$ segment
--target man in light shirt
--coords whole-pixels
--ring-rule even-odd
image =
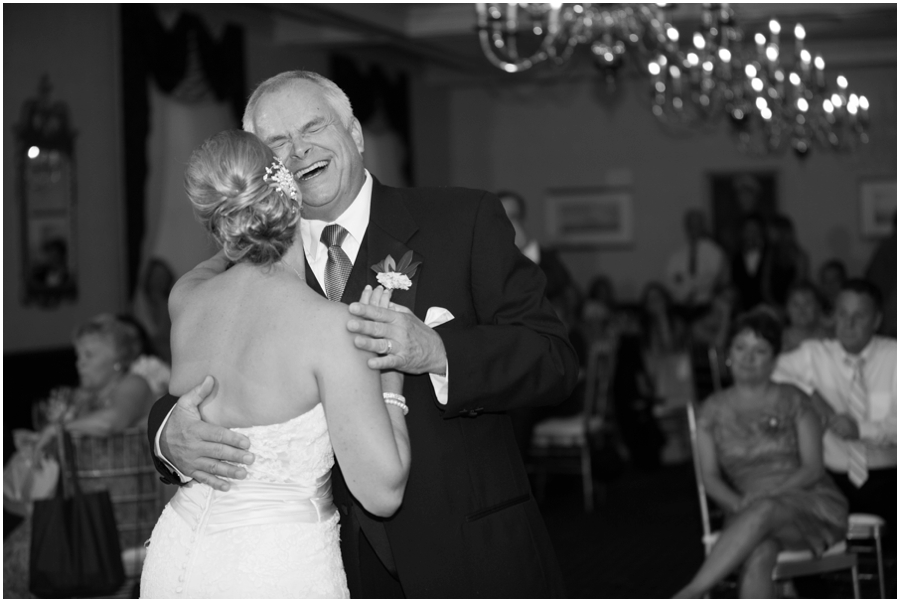
[[[844,283],[836,300],[835,313],[835,339],[806,341],[797,349],[780,357],[773,379],[792,383],[824,402],[816,404],[825,425],[824,460],[826,467],[850,503],[850,512],[875,513],[887,520],[889,536],[886,548],[892,556],[897,506],[897,341],[876,335],[882,319],[880,290],[870,282],[860,279],[851,279]]]
[[[691,209],[684,215],[684,227],[687,240],[687,244],[675,252],[668,260],[665,276],[666,285],[675,302],[689,309],[710,305],[715,290],[728,281],[728,265],[724,252],[707,236],[704,213],[697,209]]]

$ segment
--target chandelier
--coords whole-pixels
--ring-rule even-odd
[[[793,29],[793,45],[782,43],[782,27],[775,18],[768,22],[768,30],[746,39],[728,4],[703,4],[697,29],[685,38],[668,20],[666,4],[523,4],[476,3],[481,47],[489,62],[508,73],[520,73],[546,61],[558,65],[568,62],[578,46],[589,46],[595,65],[614,83],[617,71],[629,60],[650,80],[651,113],[668,126],[683,127],[714,125],[724,119],[730,122],[741,150],[756,154],[774,153],[789,147],[799,156],[805,156],[813,147],[849,152],[868,140],[867,132],[869,104],[867,98],[850,92],[847,79],[839,74],[833,86],[826,83],[824,57],[805,48],[806,30],[798,23]]]

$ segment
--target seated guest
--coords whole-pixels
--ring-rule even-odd
[[[140,330],[133,324],[109,314],[100,314],[76,329],[73,338],[77,357],[76,366],[80,381],[79,388],[69,392],[58,392],[55,406],[49,409],[49,423],[36,438],[35,453],[53,453],[55,447],[49,444],[54,441],[59,424],[71,433],[100,437],[107,437],[139,424],[143,424],[156,397],[147,378],[165,389],[168,382],[168,368],[148,358],[141,358],[142,344]],[[4,597],[31,597],[28,586],[31,520],[27,518],[4,540]],[[135,372],[140,357],[147,379]],[[114,465],[111,457],[106,464]]]
[[[726,343],[734,317],[737,313],[740,306],[740,298],[737,289],[733,286],[726,286],[716,291],[712,304],[708,311],[698,317],[691,325],[691,338],[694,344],[723,349]]]
[[[808,277],[809,269],[809,256],[800,246],[797,240],[793,222],[784,215],[776,214],[770,218],[768,225],[768,238],[771,251],[766,268],[764,293],[765,301],[780,308],[785,306],[790,288]]]
[[[847,279],[847,271],[843,262],[837,259],[831,259],[823,264],[819,269],[818,278],[818,287],[824,298],[824,306],[826,317],[830,317],[833,311],[837,297],[840,293],[841,288]]]
[[[789,352],[799,347],[802,342],[809,339],[823,339],[828,337],[829,331],[824,322],[822,302],[819,292],[811,283],[804,281],[793,286],[788,292],[786,310],[789,325],[784,329],[782,348],[783,352]]]
[[[665,277],[666,287],[676,303],[684,307],[690,315],[711,302],[715,289],[728,281],[728,263],[724,253],[716,243],[708,236],[703,212],[698,209],[691,209],[684,215],[684,227],[686,238],[686,244],[671,255],[666,266]]]
[[[673,302],[665,288],[657,282],[650,282],[644,289],[641,304],[641,347],[646,367],[650,376],[656,398],[661,400],[665,405],[682,405],[694,397],[690,379],[690,365],[686,345],[687,331],[683,320],[677,313]]]
[[[697,443],[702,478],[708,494],[726,512],[726,519],[718,539],[695,577],[676,597],[700,597],[737,568],[741,568],[739,592],[741,598],[773,598],[772,571],[781,550],[809,550],[820,553],[845,536],[847,525],[847,502],[824,470],[822,462],[822,434],[819,420],[808,397],[799,390],[789,385],[775,383],[771,378],[781,343],[781,324],[771,313],[755,311],[739,318],[732,332],[728,354],[734,385],[712,396],[703,404],[698,417]]]
[[[825,402],[817,405],[821,412],[826,431],[824,437],[824,464],[849,501],[851,512],[878,514],[888,522],[884,550],[896,553],[892,543],[896,532],[897,498],[897,341],[876,335],[881,319],[881,295],[877,287],[861,278],[845,281],[836,300],[835,313],[835,340],[806,340],[798,349],[779,358],[775,379],[795,384],[809,393],[815,392]]]

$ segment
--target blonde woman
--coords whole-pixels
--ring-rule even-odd
[[[395,372],[379,373],[368,368],[369,353],[356,348],[346,326],[350,315],[346,306],[326,300],[307,286],[299,225],[301,199],[291,177],[266,145],[249,132],[227,131],[210,138],[192,157],[186,173],[186,189],[198,217],[224,251],[181,278],[171,293],[173,372],[169,392],[181,396],[210,374],[215,378],[213,393],[198,407],[203,420],[247,435],[256,461],[246,466],[248,478],[232,481],[226,492],[195,481],[179,490],[154,528],[142,577],[142,597],[315,597],[345,597],[349,595],[339,547],[339,517],[331,497],[330,472],[336,456],[352,494],[374,515],[389,516],[401,505],[410,463],[401,375]],[[387,308],[390,294],[380,288],[364,292],[362,301]],[[222,273],[209,265],[228,259],[236,264]]]

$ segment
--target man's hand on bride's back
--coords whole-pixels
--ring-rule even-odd
[[[254,457],[248,451],[250,444],[249,438],[225,428],[206,423],[202,420],[199,410],[200,403],[213,392],[215,380],[208,375],[202,384],[180,397],[166,423],[160,438],[160,449],[164,457],[174,464],[183,474],[221,491],[226,491],[231,487],[228,482],[219,478],[246,479],[247,470],[234,464],[252,464]]]

